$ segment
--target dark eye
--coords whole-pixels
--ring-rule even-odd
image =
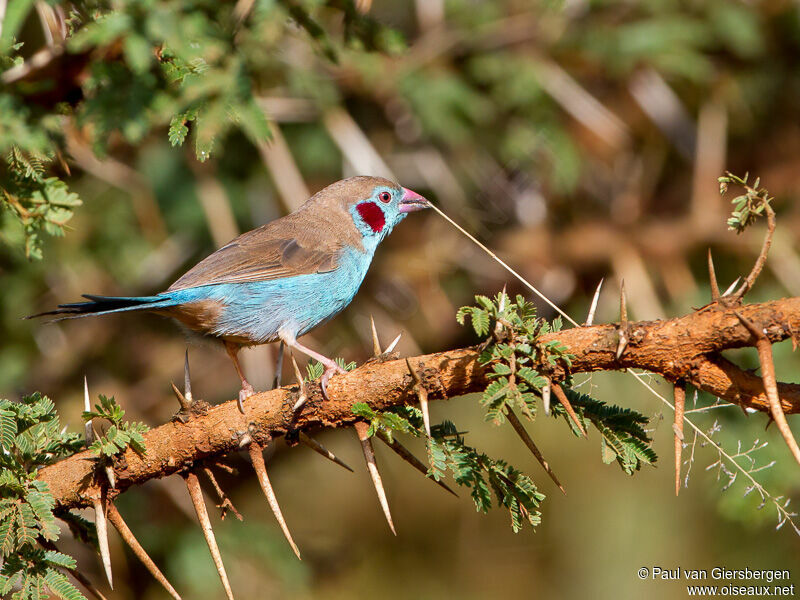
[[[387,191],[385,191],[380,193],[379,197],[382,202],[387,203],[391,201],[391,194]]]

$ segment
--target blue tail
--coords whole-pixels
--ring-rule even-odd
[[[154,310],[173,305],[177,302],[168,296],[164,295],[133,297],[110,297],[90,295],[82,295],[90,302],[84,302],[58,305],[56,310],[31,315],[25,318],[32,318],[53,315],[59,315],[57,320],[83,317],[93,315],[99,315],[118,312],[142,310]]]

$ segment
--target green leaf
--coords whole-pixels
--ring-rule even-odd
[[[55,595],[64,600],[86,600],[85,596],[78,591],[69,581],[65,575],[56,570],[51,568],[46,571],[44,576],[44,580],[48,587]]]
[[[8,451],[12,450],[17,432],[17,427],[16,416],[14,412],[10,410],[4,410],[0,409],[0,445],[4,451]]]
[[[74,558],[68,555],[55,551],[45,551],[45,561],[55,567],[59,567],[67,569],[73,569],[77,567],[77,564]]]
[[[355,415],[371,421],[376,416],[375,413],[369,405],[363,402],[355,402],[351,407],[351,412]]]
[[[183,144],[189,131],[185,120],[184,115],[176,115],[170,122],[168,136],[169,141],[172,146],[179,146]]]

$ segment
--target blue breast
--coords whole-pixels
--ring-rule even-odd
[[[266,281],[220,284],[191,288],[168,294],[174,299],[185,304],[202,300],[210,300],[220,303],[221,309],[213,329],[207,333],[220,337],[243,338],[257,344],[275,341],[281,327],[299,337],[335,316],[350,303],[361,285],[372,260],[374,249],[367,247],[364,252],[351,248],[345,250],[335,270],[324,273],[307,274]]]

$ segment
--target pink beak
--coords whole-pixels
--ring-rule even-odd
[[[399,203],[399,212],[404,213],[419,211],[430,207],[429,202],[424,197],[413,191],[402,187],[404,194]]]

